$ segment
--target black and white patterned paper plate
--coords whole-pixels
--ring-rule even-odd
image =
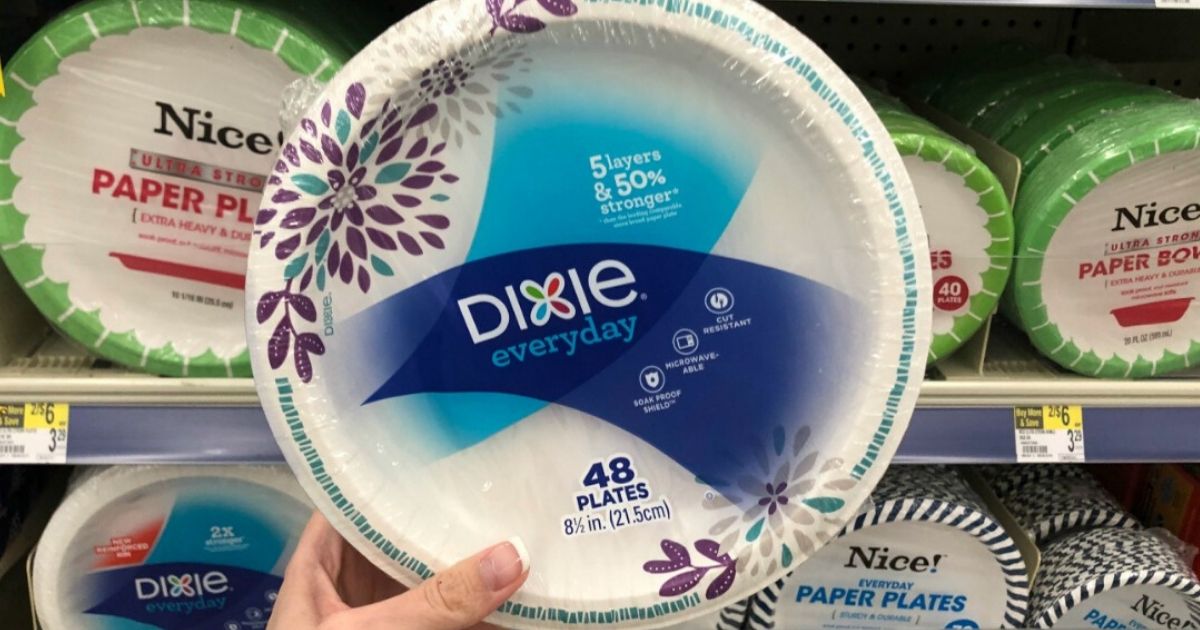
[[[865,508],[840,532],[839,536],[883,524],[902,522],[922,522],[953,527],[973,536],[988,548],[1001,568],[1005,581],[1006,595],[1003,627],[1021,627],[1026,617],[1029,601],[1029,584],[1025,563],[1015,542],[998,522],[994,520],[978,496],[956,472],[943,466],[905,466],[889,468],[872,494],[873,508]],[[750,598],[746,629],[751,630],[775,629],[776,610],[787,579],[786,577]]]
[[[1088,478],[1088,474],[1082,466],[1068,465],[988,465],[976,468],[998,498],[1005,499],[1017,490],[1047,480],[1054,479],[1058,480]]]
[[[1004,472],[1008,474],[987,475],[991,470],[985,471],[985,477],[1017,521],[1034,539],[1039,546],[1044,546],[1059,537],[1075,531],[1102,527],[1137,528],[1139,524],[1096,480],[1080,466],[1025,466],[1038,472]]]
[[[749,607],[749,600],[743,600],[725,608],[721,611],[717,625],[715,630],[741,630],[745,622]]]
[[[1191,622],[1200,626],[1200,586],[1189,567],[1169,545],[1149,531],[1124,528],[1100,528],[1069,534],[1044,547],[1039,574],[1030,600],[1031,626],[1043,628],[1052,627],[1073,609],[1092,598],[1119,588],[1137,585],[1157,586],[1177,592],[1185,601],[1191,613]]]

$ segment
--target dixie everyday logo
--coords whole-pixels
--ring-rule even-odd
[[[487,293],[481,293],[458,299],[457,305],[473,344],[477,345],[500,337],[514,324],[521,331],[544,326],[554,320],[569,321],[582,314],[584,325],[580,328],[548,335],[495,350],[492,355],[492,363],[497,367],[507,367],[514,361],[520,362],[557,353],[573,356],[579,347],[618,340],[627,343],[632,342],[636,329],[636,315],[598,323],[592,314],[595,307],[617,309],[629,306],[639,298],[638,291],[632,287],[636,281],[633,271],[623,262],[613,259],[604,259],[594,264],[586,274],[586,281],[574,266],[563,272],[550,272],[542,282],[527,279],[502,289],[503,298]]]
[[[898,554],[892,554],[888,547],[880,547],[872,546],[864,548],[857,545],[851,545],[849,560],[843,566],[847,568],[861,568],[877,570],[902,571],[909,571],[917,573],[937,573],[940,562],[945,558],[945,554],[934,554],[930,556]]]
[[[214,570],[205,573],[168,574],[156,578],[140,577],[135,579],[135,587],[138,600],[146,600],[158,598],[188,598],[212,594],[226,593],[229,589],[228,577],[221,571]]]
[[[135,593],[138,600],[145,603],[147,613],[174,613],[188,615],[196,611],[224,609],[228,597],[218,596],[227,593],[231,590],[228,578],[222,571],[212,570],[204,573],[167,574],[157,577],[137,577],[134,582]]]
[[[283,145],[283,133],[279,132],[276,139],[278,144],[272,142],[271,137],[264,133],[258,132],[247,133],[231,125],[215,127],[213,121],[213,111],[184,106],[182,115],[171,103],[156,101],[159,112],[159,125],[153,129],[155,134],[174,136],[176,131],[186,139],[208,144],[223,146],[232,149],[247,149],[255,154],[266,155],[274,153],[277,146]]]
[[[1127,207],[1117,207],[1113,209],[1116,215],[1115,225],[1109,230],[1113,232],[1124,231],[1128,227],[1138,229],[1145,227],[1156,227],[1162,225],[1171,225],[1180,221],[1191,222],[1200,219],[1200,203],[1192,203],[1183,207],[1171,206],[1159,209],[1156,202],[1136,204],[1133,211]]]

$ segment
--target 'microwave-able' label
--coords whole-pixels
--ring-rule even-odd
[[[151,627],[173,630],[180,629],[260,630],[265,628],[282,581],[282,574],[309,510],[299,501],[272,489],[252,483],[223,478],[205,481],[198,479],[174,480],[131,500],[112,504],[93,517],[69,543],[74,547],[61,576],[61,601],[38,601],[38,607],[66,607],[75,629],[130,630]]]
[[[142,346],[156,349],[168,343],[183,357],[195,357],[210,348],[223,360],[244,351],[243,308],[244,267],[261,191],[280,143],[277,120],[278,94],[296,75],[271,51],[256,49],[231,34],[215,34],[191,28],[146,28],[95,40],[89,49],[69,56],[59,63],[59,73],[40,82],[33,90],[34,105],[21,116],[16,129],[23,139],[11,155],[11,168],[20,179],[11,199],[16,209],[29,217],[24,227],[24,242],[45,246],[43,264],[46,278],[68,284],[70,300],[79,311],[97,311],[105,328],[115,334],[133,330]]]
[[[1197,603],[1189,604],[1188,600],[1177,591],[1159,586],[1141,585],[1133,585],[1117,588],[1088,598],[1069,610],[1055,623],[1055,627],[1070,628],[1096,628],[1104,630],[1144,630],[1157,629],[1176,630],[1200,627],[1193,615],[1192,609]]]
[[[1200,165],[1200,152],[1161,155],[1114,174],[1082,199],[1059,225],[1046,250],[1041,282],[1048,320],[1058,327],[1064,339],[1071,340],[1085,353],[1091,350],[1104,360],[1115,355],[1131,362],[1139,355],[1155,360],[1165,352],[1186,354],[1200,328],[1200,309],[1193,303],[1200,294],[1200,180],[1195,176]]]
[[[787,578],[776,610],[775,625],[781,628],[816,628],[846,630],[913,627],[930,628],[996,628],[1004,624],[1006,586],[1002,569],[986,546],[968,533],[943,525],[914,522],[896,522],[863,529],[848,534],[829,544]]]
[[[904,157],[904,163],[916,191],[928,233],[933,274],[933,335],[951,333],[956,318],[967,312],[971,296],[977,294],[983,286],[982,274],[990,268],[991,256],[987,251],[993,240],[987,228],[989,218],[985,209],[979,206],[979,194],[970,188],[962,176],[947,170],[943,165],[914,155]]]

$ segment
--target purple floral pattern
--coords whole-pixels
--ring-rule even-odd
[[[513,0],[509,3],[504,0],[485,0],[488,13],[492,19],[493,25],[491,30],[493,34],[498,30],[503,30],[515,33],[531,33],[539,31],[546,27],[546,22],[530,14],[525,10],[517,11],[527,0]],[[559,17],[569,17],[577,13],[578,8],[572,0],[536,0],[538,4],[551,15]]]
[[[297,373],[305,383],[312,379],[312,364],[311,355],[322,355],[325,351],[325,347],[318,334],[311,332],[302,332],[295,327],[295,318],[312,323],[316,321],[317,315],[315,305],[311,299],[302,293],[305,283],[301,281],[301,287],[297,293],[292,291],[293,280],[288,280],[282,290],[266,292],[257,304],[256,313],[258,324],[266,323],[282,306],[282,316],[277,323],[268,344],[268,362],[273,369],[280,369],[290,353]],[[311,278],[310,272],[304,279]]]
[[[666,559],[646,561],[642,570],[652,574],[675,574],[662,584],[658,593],[664,597],[675,597],[687,592],[698,586],[711,572],[716,571],[715,577],[710,580],[705,591],[705,597],[710,600],[715,599],[729,590],[736,579],[737,568],[734,559],[727,553],[722,553],[717,542],[707,539],[698,540],[693,545],[696,551],[710,562],[694,563],[686,546],[680,543],[664,538],[659,545]]]
[[[445,151],[449,141],[462,148],[466,134],[481,135],[479,116],[497,117],[522,111],[517,101],[533,95],[528,87],[508,82],[519,73],[526,72],[532,60],[512,40],[502,40],[472,61],[458,55],[446,58],[423,70],[411,87],[389,99],[384,94],[369,98],[365,84],[357,81],[346,88],[343,98],[324,101],[317,116],[302,118],[297,136],[283,146],[268,183],[272,191],[256,218],[255,234],[259,248],[272,248],[275,258],[286,262],[281,289],[262,294],[256,307],[260,325],[278,316],[267,353],[272,369],[281,368],[289,355],[300,378],[307,383],[313,377],[312,358],[326,351],[317,333],[301,331],[305,322],[316,324],[315,306],[304,293],[311,285],[324,292],[327,282],[340,282],[367,294],[376,279],[396,275],[387,258],[400,253],[413,257],[446,248],[445,233],[451,225],[451,216],[436,207],[450,200],[447,192],[460,178],[449,170]],[[513,33],[531,33],[544,29],[547,23],[527,12],[535,4],[551,15],[568,18],[579,10],[572,0],[539,0],[518,10],[527,0],[484,0],[494,28]],[[383,101],[379,114],[365,119],[366,106]]]
[[[283,147],[269,182],[274,191],[255,219],[259,248],[271,248],[276,258],[287,262],[283,276],[284,288],[261,295],[258,305],[259,324],[266,323],[284,305],[267,352],[271,366],[278,369],[290,353],[299,377],[307,383],[312,377],[311,356],[325,353],[317,334],[301,332],[296,325],[316,321],[315,307],[304,293],[312,283],[322,292],[328,282],[337,281],[368,293],[374,278],[394,276],[395,270],[381,254],[393,252],[416,256],[447,246],[441,233],[451,227],[450,217],[430,205],[443,204],[451,198],[444,191],[459,180],[444,163],[445,141],[431,141],[420,129],[439,114],[437,105],[429,102],[406,110],[386,100],[377,116],[364,121],[367,90],[360,82],[348,86],[341,103],[323,102],[317,117],[301,119],[297,136]]]
[[[320,291],[328,278],[356,284],[363,293],[369,290],[374,274],[391,277],[395,270],[376,252],[401,250],[420,257],[428,248],[443,249],[446,243],[438,233],[450,227],[450,218],[436,210],[424,210],[428,202],[446,202],[450,196],[433,190],[453,184],[460,178],[448,171],[441,155],[447,144],[431,142],[416,129],[437,116],[437,104],[427,103],[406,112],[386,101],[379,116],[362,123],[356,138],[351,138],[351,126],[361,119],[366,92],[359,82],[347,88],[346,107],[335,112],[329,101],[322,106],[318,120],[301,119],[299,139],[284,146],[271,183],[283,184],[270,198],[271,205],[293,205],[274,228],[285,233],[275,243],[275,256],[280,259],[289,259],[303,245],[316,245],[316,254],[311,261]],[[270,221],[277,211],[266,207],[259,213],[259,222]],[[265,247],[274,237],[275,231],[264,228],[260,245]]]

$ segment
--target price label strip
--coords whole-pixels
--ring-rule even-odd
[[[27,403],[23,404],[0,404],[0,464],[29,463],[66,463],[69,418],[70,414],[69,405],[61,403]]]
[[[1014,407],[1014,426],[1017,462],[1022,463],[1061,463],[1072,462],[1081,463],[1085,461],[1083,409],[1078,405],[1047,405]]]
[[[2,63],[0,63],[0,98],[5,97],[5,91],[3,77],[3,72]]]

